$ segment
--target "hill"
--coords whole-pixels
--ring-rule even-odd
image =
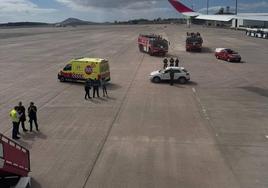
[[[85,21],[75,18],[69,18],[61,22],[54,24],[57,26],[63,26],[63,27],[67,26],[71,26],[86,25],[90,25],[95,24],[97,23],[86,21]]]
[[[51,25],[51,24],[39,22],[8,22],[10,23],[6,23],[0,24],[0,27],[30,27],[37,26],[35,27],[42,26],[46,26]]]

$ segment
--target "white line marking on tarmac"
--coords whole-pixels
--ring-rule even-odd
[[[201,102],[200,98],[197,96],[197,93],[195,88],[192,88],[192,90],[196,98],[202,109],[202,112],[205,118],[205,119],[210,120],[209,116],[205,107]]]

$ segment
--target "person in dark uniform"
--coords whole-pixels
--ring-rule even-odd
[[[173,57],[171,57],[170,62],[170,67],[173,67],[174,65],[174,61]]]
[[[106,97],[104,96],[108,97],[106,85],[107,85],[107,80],[106,82],[105,78],[102,78],[101,80],[101,84],[103,92],[103,97]]]
[[[174,70],[172,69],[170,69],[170,85],[173,85],[174,83]]]
[[[163,61],[163,69],[166,69],[168,65],[168,59],[165,57]]]
[[[20,114],[20,118],[19,125],[21,123],[22,128],[24,132],[25,132],[29,131],[25,128],[26,115],[25,114],[25,108],[22,104],[22,102],[19,102],[18,110],[19,116]],[[19,130],[18,133],[19,135]]]
[[[40,131],[39,130],[37,122],[37,108],[32,101],[31,103],[30,101],[30,106],[28,108],[28,112],[30,127],[30,132],[32,132],[32,126],[33,122],[35,123],[36,131]]]
[[[175,67],[179,67],[179,60],[180,59],[176,58],[175,63]]]
[[[96,77],[93,82],[93,98],[95,98],[95,95],[96,93],[98,98],[99,96],[99,92],[100,80],[98,79],[97,81]]]
[[[91,85],[91,81],[89,78],[87,81],[86,79],[85,86],[85,100],[86,100],[88,99],[86,98],[91,99],[90,94]]]

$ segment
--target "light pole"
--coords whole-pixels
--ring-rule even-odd
[[[209,0],[207,0],[207,14],[208,16],[209,8]]]
[[[238,12],[238,0],[236,0],[235,14],[236,16]],[[236,19],[235,17],[235,27],[237,30],[238,21],[237,17]]]
[[[237,15],[238,9],[238,0],[236,0],[235,15]]]

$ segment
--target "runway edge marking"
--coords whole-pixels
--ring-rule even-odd
[[[219,152],[222,154],[222,158],[227,167],[229,168],[234,178],[235,183],[240,187],[241,183],[239,180],[239,179],[235,173],[232,166],[228,162],[226,159],[224,154],[223,154],[221,149],[220,146],[221,145],[218,140],[218,134],[214,128],[212,124],[212,122],[209,116],[205,107],[202,103],[200,97],[199,97],[195,88],[192,88],[193,93],[194,97],[196,100],[198,104],[201,108],[201,110],[199,110],[201,114],[202,115],[203,115],[208,123],[208,128],[211,130],[209,130],[215,137],[215,144],[218,148]]]
[[[121,112],[123,105],[125,102],[127,98],[129,92],[132,86],[142,63],[144,59],[145,55],[142,55],[141,61],[140,62],[136,69],[133,77],[122,100],[111,123],[105,136],[103,140],[100,144],[100,148],[98,152],[97,153],[95,160],[94,160],[91,168],[82,187],[83,188],[85,188],[90,177],[93,172],[94,168],[98,161],[106,143],[113,127],[113,124],[114,126],[116,120],[118,119],[119,115]]]

